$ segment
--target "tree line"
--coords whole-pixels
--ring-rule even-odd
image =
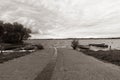
[[[0,42],[7,43],[22,43],[24,39],[25,40],[28,39],[30,36],[31,30],[28,28],[26,28],[21,24],[17,22],[11,23],[8,22],[6,23],[2,21],[0,21]]]

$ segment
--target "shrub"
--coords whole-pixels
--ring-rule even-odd
[[[79,44],[78,40],[74,39],[71,44],[72,48],[75,50]]]
[[[39,44],[33,44],[35,45],[30,44],[28,45],[27,45],[24,47],[22,48],[25,50],[33,50],[38,49],[39,50],[44,49],[43,45]]]
[[[26,46],[22,49],[27,50],[31,50],[35,49],[35,46],[29,45],[27,46]]]
[[[33,45],[37,47],[37,49],[42,50],[40,49],[44,49],[43,45],[39,44],[37,44]]]

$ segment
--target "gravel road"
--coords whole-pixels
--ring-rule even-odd
[[[107,63],[105,63],[94,58],[83,54],[82,52],[78,52],[70,49],[58,49],[58,56],[56,65],[53,75],[52,80],[120,80],[120,67]]]
[[[37,76],[44,68],[49,62],[51,59],[53,55],[54,51],[54,49],[44,49],[46,50],[41,50],[33,53],[29,55],[24,56],[19,58],[17,58],[13,60],[11,60],[2,64],[0,64],[0,80],[34,80],[35,76],[36,78]]]
[[[59,49],[54,48],[56,49],[47,49],[35,52],[29,55],[14,59],[15,60],[11,60],[2,64],[0,64],[0,80],[120,80],[120,67],[113,65],[114,64],[105,63],[94,58],[86,55],[81,52],[76,51],[71,49],[67,49],[63,48],[64,49],[57,48]]]

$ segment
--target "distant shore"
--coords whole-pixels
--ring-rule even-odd
[[[85,40],[94,39],[92,40],[98,39],[96,40],[101,39],[120,39],[120,37],[114,37],[112,38],[46,38],[42,39],[44,38],[38,39],[28,39],[31,40],[73,40],[74,39]]]

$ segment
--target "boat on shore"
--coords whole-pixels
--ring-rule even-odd
[[[93,46],[97,47],[108,48],[108,45],[104,44],[106,43],[102,43],[100,44],[89,44],[89,46]]]

